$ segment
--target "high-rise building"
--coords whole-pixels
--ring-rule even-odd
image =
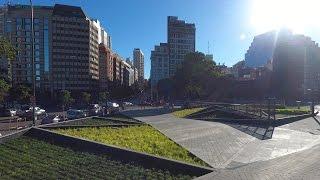
[[[101,43],[99,46],[99,82],[100,90],[108,90],[113,80],[113,67],[112,52],[105,44]]]
[[[178,17],[170,16],[169,15],[168,19],[167,32],[167,43],[161,43],[152,50],[151,55],[151,70],[150,75],[151,83],[152,87],[156,86],[159,80],[163,79],[168,78],[174,75],[178,66],[182,64],[187,53],[195,52],[195,35],[196,31],[195,24],[187,23],[184,21],[178,19]]]
[[[133,51],[133,61],[134,65],[138,70],[138,75],[139,79],[143,80],[144,78],[144,55],[140,48],[135,48]]]
[[[169,77],[169,53],[168,44],[164,43],[160,43],[160,45],[155,47],[153,51],[151,51],[151,70],[150,74],[151,84],[152,87],[156,86],[159,80],[164,79]]]
[[[64,89],[72,91],[88,91],[97,89],[99,77],[99,43],[105,43],[108,47],[108,36],[100,25],[99,21],[94,21],[87,17],[80,7],[56,4],[54,7],[48,6],[34,6],[34,58],[35,62],[34,66],[35,82],[37,89],[54,92]],[[11,79],[13,84],[30,84],[33,82],[32,75],[32,56],[31,7],[28,5],[7,5],[0,8],[0,35],[10,39],[11,43],[19,50],[15,60],[8,64],[6,60],[1,60],[1,75],[6,76]]]
[[[32,84],[32,34],[31,30],[32,26],[31,21],[31,7],[27,5],[9,5],[0,7],[0,36],[6,37],[18,50],[17,58],[9,62],[5,59],[1,59],[1,75],[11,80],[13,84]],[[52,51],[50,42],[51,36],[50,36],[52,29],[51,17],[53,9],[52,7],[42,6],[34,6],[34,41],[35,79],[36,87],[43,90],[48,90],[50,83],[51,63],[52,65],[51,51]]]
[[[132,66],[128,63],[124,61],[123,62],[124,69],[123,72],[123,85],[126,86],[132,86],[134,83],[134,70]]]
[[[275,48],[276,42],[276,31],[271,31],[254,37],[253,41],[250,46],[245,55],[245,64],[247,67],[254,68],[261,67],[265,66],[268,62],[272,60],[273,54]]]
[[[280,98],[288,99],[293,100],[297,100],[301,98],[305,95],[309,93],[309,91],[320,93],[320,49],[317,42],[316,43],[310,39],[312,38],[301,35],[294,35],[291,31],[283,30],[277,33],[277,41],[273,57],[273,89],[274,94]]]
[[[169,49],[169,75],[172,76],[174,75],[178,66],[181,65],[185,57],[185,55],[191,52],[195,52],[195,35],[196,31],[195,24],[187,23],[183,20],[179,20],[178,17],[170,16],[169,15],[168,20],[167,41]]]
[[[52,89],[53,91],[65,89],[73,91],[87,91],[96,90],[98,86],[99,74],[99,70],[98,66],[99,64],[98,29],[96,23],[87,17],[80,7],[78,7],[56,4],[53,9],[52,20]]]

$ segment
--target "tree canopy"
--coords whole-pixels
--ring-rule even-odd
[[[10,87],[10,86],[7,82],[2,79],[0,79],[0,103],[3,103],[5,99],[8,94]]]
[[[204,54],[199,52],[195,53],[191,53],[187,54],[180,68],[178,68],[174,77],[173,76],[174,88],[176,97],[191,98],[198,98],[207,95],[210,87],[208,86],[213,79],[222,75],[217,71],[215,62],[211,60],[206,59]]]
[[[11,43],[5,38],[4,37],[0,37],[0,58],[7,58],[9,60],[13,60],[16,56],[16,51],[15,47],[13,47]]]
[[[71,95],[71,93],[67,90],[63,90],[59,92],[59,103],[63,108],[70,105],[74,102],[74,100]]]

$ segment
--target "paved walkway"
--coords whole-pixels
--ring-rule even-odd
[[[267,161],[261,161],[249,164],[235,168],[226,169],[211,173],[198,178],[196,179],[202,180],[211,179],[220,180],[231,179],[250,180],[255,179],[259,180],[270,179],[281,179],[300,180],[304,179],[309,180],[314,180],[319,179],[320,175],[320,145],[317,145],[307,150],[291,154]]]
[[[189,119],[177,118],[158,109],[153,109],[147,114],[142,111],[127,111],[125,113],[151,125],[182,146],[215,168],[235,168],[244,166],[249,167],[248,163],[252,164],[261,162],[269,162],[269,160],[275,161],[281,157],[285,157],[290,154],[307,150],[317,146],[320,142],[320,137],[317,133],[320,126],[312,117],[308,119],[272,129],[268,132],[271,138],[266,140],[261,140],[252,134],[265,134],[266,130],[262,127],[237,127],[216,122],[209,122]],[[262,167],[268,166],[268,163],[260,165]],[[149,114],[154,111],[154,116]],[[226,169],[221,172],[229,172]],[[282,161],[285,165],[286,160]],[[318,154],[320,158],[320,150]]]

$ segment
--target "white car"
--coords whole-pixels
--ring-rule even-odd
[[[122,103],[126,106],[133,106],[133,103],[129,102],[124,102]]]
[[[45,110],[38,107],[35,107],[35,115],[41,115],[45,113],[47,112]],[[34,107],[30,107],[29,110],[26,110],[26,113],[31,112],[32,114],[33,108]]]

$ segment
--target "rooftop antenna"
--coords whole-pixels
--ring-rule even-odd
[[[210,44],[208,40],[207,54],[210,54]]]

